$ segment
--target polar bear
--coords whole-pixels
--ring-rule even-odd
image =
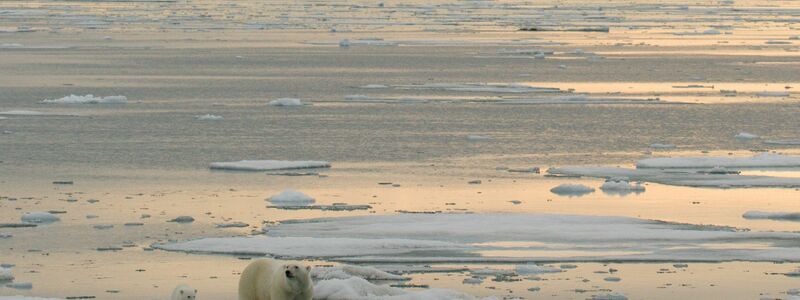
[[[313,287],[310,276],[310,266],[303,266],[295,262],[282,261],[271,259],[259,259],[249,264],[244,270],[241,275],[239,283],[239,300],[308,300],[312,299]]]
[[[170,300],[191,300],[196,299],[197,290],[189,286],[184,284],[179,284],[181,285],[176,286],[171,295]]]

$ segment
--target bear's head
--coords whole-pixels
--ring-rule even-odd
[[[196,289],[183,289],[181,290],[180,291],[180,299],[183,300],[192,300],[196,299],[196,295],[197,291]]]
[[[310,274],[311,266],[304,266],[294,263],[288,263],[283,266],[283,276],[285,277],[285,281],[288,283],[292,290],[297,291],[303,291],[307,289],[311,284]]]

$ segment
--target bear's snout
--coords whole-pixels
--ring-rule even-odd
[[[292,271],[287,270],[286,269],[285,274],[287,278],[292,278],[294,277],[292,273],[290,272]]]

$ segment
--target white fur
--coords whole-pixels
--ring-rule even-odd
[[[239,300],[308,300],[312,299],[313,287],[309,273],[310,268],[299,264],[295,262],[282,261],[271,259],[260,259],[252,262],[245,268],[241,275],[239,283]]]
[[[176,286],[171,295],[170,300],[192,300],[196,299],[197,290],[189,286],[184,284],[179,284],[181,285]]]

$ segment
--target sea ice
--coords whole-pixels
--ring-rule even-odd
[[[653,144],[650,145],[650,148],[657,149],[672,149],[676,148],[676,146],[672,144],[653,143]]]
[[[759,138],[759,136],[757,135],[745,132],[741,132],[734,136],[736,139],[743,140],[750,140]]]
[[[279,206],[288,206],[309,205],[315,203],[315,199],[301,192],[289,189],[282,192],[267,199],[274,205]]]
[[[222,120],[223,118],[224,117],[217,115],[208,114],[204,115],[199,115],[194,117],[198,120],[212,120],[210,121],[218,120]]]
[[[531,275],[549,273],[559,273],[563,271],[562,269],[558,268],[543,266],[538,265],[534,264],[527,264],[523,265],[517,265],[515,269],[517,274],[524,275]]]
[[[269,104],[271,106],[277,106],[281,107],[288,106],[303,106],[304,104],[300,99],[294,98],[281,98],[270,101]]]
[[[637,168],[711,168],[715,167],[738,168],[753,168],[796,167],[800,167],[800,156],[793,156],[769,153],[761,153],[751,157],[716,157],[712,156],[694,157],[649,158],[637,161]]]
[[[631,180],[658,183],[670,185],[701,187],[716,187],[720,188],[737,187],[800,187],[800,178],[730,174],[714,174],[707,172],[701,173],[694,171],[686,171],[655,169],[633,169],[610,167],[559,167],[549,169],[548,173],[555,175],[570,176],[581,176],[602,178],[627,177]]]
[[[334,279],[349,279],[347,278],[357,277],[369,280],[407,280],[404,277],[386,272],[372,267],[364,266],[348,265],[342,264],[342,265],[326,267],[317,267],[312,269],[311,274],[313,278],[321,280]]]
[[[467,140],[472,141],[482,141],[491,140],[492,138],[488,136],[474,135],[468,135],[467,138]]]
[[[634,184],[629,182],[628,178],[622,177],[618,177],[612,178],[606,180],[600,188],[605,193],[613,194],[626,195],[630,193],[641,193],[645,191],[645,187],[638,182]]]
[[[775,220],[796,221],[800,221],[800,213],[780,212],[771,212],[753,211],[749,211],[743,214],[743,218],[748,219],[764,219]]]
[[[760,92],[756,93],[756,96],[761,97],[789,97],[791,94],[787,91],[771,91],[773,92],[767,91],[762,91],[764,92]]]
[[[4,282],[13,281],[15,277],[14,276],[11,270],[11,269],[0,267],[0,282]]]
[[[378,285],[370,282],[362,278],[354,277],[346,279],[336,279],[324,280],[316,283],[314,287],[314,299],[344,300],[374,299],[381,300],[408,300],[412,299],[417,300],[471,300],[476,298],[472,296],[451,290],[445,289],[428,289],[412,291],[391,287],[387,285]]]
[[[712,262],[733,261],[800,261],[800,248],[785,241],[800,239],[800,233],[772,231],[760,232],[721,226],[687,224],[623,217],[546,214],[401,214],[397,215],[374,215],[282,221],[277,225],[266,227],[265,236],[212,238],[162,244],[154,244],[153,248],[174,251],[239,255],[270,255],[281,258],[304,259],[326,259],[334,261],[365,263],[474,263],[483,262],[528,263],[590,261],[679,261],[683,262],[700,261]],[[519,242],[528,246],[504,246],[502,242]],[[526,256],[517,255],[521,251],[531,251],[537,253]]]
[[[73,94],[62,98],[56,99],[46,99],[42,101],[42,103],[55,104],[122,104],[127,103],[127,97],[119,95],[115,96],[100,97],[96,97],[91,94],[88,94],[84,96],[76,95]]]
[[[215,162],[210,164],[211,169],[229,170],[236,171],[262,171],[279,170],[294,169],[317,168],[328,168],[332,165],[326,161],[290,161],[268,160],[241,160],[243,161],[231,162]]]
[[[562,184],[556,187],[555,187],[550,190],[552,193],[564,196],[581,196],[586,194],[593,193],[595,189],[584,185],[578,184]]]
[[[428,83],[426,84],[404,85],[396,85],[392,87],[400,89],[416,89],[439,90],[466,92],[477,92],[500,93],[557,93],[562,91],[558,88],[536,87],[523,84],[489,83],[467,83],[463,84],[451,83]]]
[[[776,145],[800,145],[800,139],[788,139],[786,140],[770,140],[764,141],[765,144]]]
[[[27,223],[44,224],[56,222],[60,220],[56,215],[46,212],[30,212],[25,214],[21,217],[21,221]]]

